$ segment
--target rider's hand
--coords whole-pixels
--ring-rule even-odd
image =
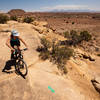
[[[29,50],[28,46],[27,49],[28,50]]]
[[[12,54],[14,51],[14,49],[12,47],[11,50]]]

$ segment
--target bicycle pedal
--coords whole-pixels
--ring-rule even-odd
[[[15,73],[18,75],[20,75],[18,70],[15,70]]]

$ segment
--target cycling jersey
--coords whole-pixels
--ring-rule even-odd
[[[11,37],[10,44],[13,48],[15,46],[20,46],[20,42],[18,38],[14,39],[12,38]]]

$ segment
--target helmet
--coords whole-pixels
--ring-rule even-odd
[[[13,36],[19,36],[19,34],[16,30],[12,30],[11,33]]]

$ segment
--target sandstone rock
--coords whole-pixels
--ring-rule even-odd
[[[81,55],[83,55],[83,58],[88,59],[91,61],[95,61],[94,57],[93,56],[88,54],[89,53],[85,53]]]
[[[100,93],[100,77],[96,77],[93,81],[92,79],[91,81],[94,87],[97,91],[98,92]]]
[[[12,16],[21,16],[26,13],[25,12],[25,11],[21,9],[13,9],[9,11],[8,14],[10,14]]]
[[[34,25],[37,26],[39,25],[39,22],[37,21],[35,21],[31,23]]]
[[[39,21],[41,22],[35,21],[31,23],[36,26],[41,26],[45,27],[47,24],[47,22]]]

